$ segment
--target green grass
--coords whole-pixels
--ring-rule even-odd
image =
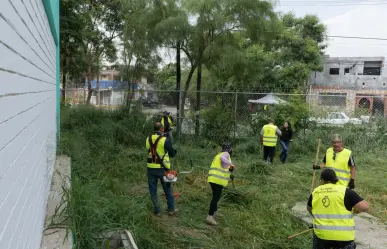
[[[235,142],[233,159],[237,168],[235,174],[235,189],[230,185],[225,191],[219,204],[220,212],[225,216],[217,218],[219,227],[209,227],[204,222],[208,209],[211,194],[206,175],[212,160],[217,151],[210,142],[202,140],[194,142],[186,139],[184,144],[177,144],[178,155],[173,161],[174,167],[180,170],[189,169],[189,160],[193,161],[195,168],[193,174],[181,175],[174,189],[181,194],[175,203],[179,210],[177,217],[169,217],[155,218],[151,213],[151,204],[147,186],[144,142],[146,135],[151,131],[152,119],[147,120],[138,109],[130,112],[125,109],[114,111],[105,111],[82,107],[62,110],[62,125],[61,152],[72,157],[72,186],[67,213],[71,218],[71,228],[75,234],[75,248],[83,249],[102,248],[102,240],[95,238],[103,232],[124,228],[132,232],[139,247],[143,249],[184,248],[214,248],[305,249],[311,247],[311,234],[302,235],[291,240],[287,240],[287,236],[306,229],[306,226],[290,215],[290,209],[297,201],[307,201],[312,175],[311,166],[314,162],[317,136],[323,138],[320,160],[327,145],[329,130],[320,130],[304,135],[300,135],[291,146],[289,163],[269,166],[261,162],[261,149],[258,145],[257,138]],[[376,142],[355,137],[357,130],[347,130],[343,132],[349,147],[354,150],[357,167],[356,190],[371,203],[370,213],[387,221],[387,185],[385,184],[387,159],[382,152],[385,147],[371,148]],[[160,193],[160,201],[165,209],[167,204]]]

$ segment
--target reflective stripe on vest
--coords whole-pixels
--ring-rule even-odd
[[[339,180],[337,184],[347,187],[349,182],[351,178],[350,167],[349,169],[348,162],[350,158],[351,152],[351,151],[347,149],[344,149],[340,152],[336,153],[335,158],[335,160],[333,160],[334,155],[334,151],[333,148],[329,148],[326,153],[326,168],[332,169],[335,171],[337,176]]]
[[[168,169],[170,169],[170,160],[167,150],[166,152],[164,146],[166,139],[165,137],[162,137],[159,141],[156,147],[156,152],[159,156],[161,160],[163,157],[163,162],[164,166]],[[150,150],[149,137],[146,140],[146,148],[149,152],[148,151],[148,156],[147,167],[150,168],[163,168],[158,161],[156,163],[152,163],[152,153],[148,150]],[[151,136],[152,142],[153,143],[155,143],[156,139],[161,135],[155,134]],[[149,161],[150,159],[150,163]]]
[[[355,224],[352,212],[347,210],[344,203],[344,199],[346,190],[345,186],[334,184],[324,184],[315,189],[312,194],[312,210],[314,231],[317,237],[324,240],[351,241],[355,239]]]
[[[225,153],[226,152],[221,152],[216,155],[211,165],[208,176],[208,182],[210,182],[223,186],[227,186],[230,179],[231,174],[228,168],[224,169],[221,162],[220,158],[223,153]],[[231,163],[231,156],[229,159]]]
[[[272,147],[276,146],[277,142],[277,137],[276,132],[277,128],[276,126],[271,124],[268,124],[263,127],[263,145],[266,146]]]

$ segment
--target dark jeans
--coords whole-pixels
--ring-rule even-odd
[[[313,248],[311,249],[356,249],[356,245],[354,241],[331,241],[323,240],[319,238],[313,233]]]
[[[211,216],[215,215],[214,214],[217,210],[217,203],[219,202],[223,188],[223,186],[213,183],[210,182],[211,187],[212,191],[212,199],[210,204],[209,215]]]
[[[161,168],[157,169],[155,169],[147,168],[147,172],[149,188],[150,193],[152,202],[154,207],[153,210],[154,214],[160,213],[160,209],[158,201],[157,188],[158,180],[160,180],[162,186],[167,200],[168,210],[169,211],[173,211],[175,210],[174,205],[174,198],[172,190],[172,184],[170,183],[166,183],[163,181],[163,177],[165,170]]]
[[[264,146],[264,161],[274,162],[273,161],[273,159],[275,155],[275,146],[269,147],[271,146]]]
[[[280,156],[280,160],[283,162],[285,162],[287,158],[289,146],[289,141],[279,140],[281,141],[279,141],[282,148],[282,150]]]

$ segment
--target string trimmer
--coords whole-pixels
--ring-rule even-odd
[[[178,172],[173,170],[169,170],[164,174],[163,179],[163,181],[167,183],[176,183],[178,178],[177,179]],[[178,174],[189,174],[192,173],[193,169],[193,165],[192,160],[190,160],[190,164],[191,168],[189,171],[182,171]],[[175,191],[173,195],[176,197],[179,197],[180,193],[176,192]],[[165,195],[165,193],[162,194]],[[176,186],[175,187],[176,189]]]

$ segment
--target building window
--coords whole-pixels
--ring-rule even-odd
[[[339,75],[339,68],[330,68],[330,75]]]
[[[381,68],[379,67],[364,67],[363,71],[363,75],[381,75]]]
[[[383,63],[382,61],[364,61],[363,75],[381,75],[381,70]]]
[[[349,68],[345,68],[344,71],[345,75],[346,74],[350,72],[350,69]]]
[[[318,101],[319,105],[328,106],[341,106],[345,107],[346,105],[346,98],[347,94],[345,93],[331,93],[327,92],[329,93],[319,93],[319,96]]]

